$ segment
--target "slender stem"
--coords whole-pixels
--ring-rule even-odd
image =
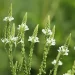
[[[57,75],[58,63],[59,59],[61,55],[61,52],[59,52],[56,58],[56,63],[54,67],[54,71],[53,75]]]
[[[22,49],[21,47],[22,51],[21,49],[22,57],[22,59],[23,61],[21,65],[21,69],[23,65],[23,71],[24,75],[28,75],[27,70],[26,60],[25,55],[25,50],[24,46],[25,48],[24,39],[24,31],[22,31],[20,35],[21,35],[21,38],[23,42],[21,43]]]
[[[12,44],[10,42],[9,47],[9,55],[8,53],[9,57],[10,66],[12,74],[13,75],[13,61],[12,50]]]
[[[31,65],[32,61],[32,57],[33,53],[34,43],[31,43],[30,50],[29,58],[28,63],[28,75],[30,75]]]
[[[39,73],[36,75],[42,75],[42,73],[46,74],[46,70],[45,72],[46,66],[46,61],[49,49],[50,48],[45,46],[44,49],[43,57],[43,61],[41,63],[40,70],[39,68]]]

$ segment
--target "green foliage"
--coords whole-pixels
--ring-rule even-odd
[[[75,14],[75,3],[74,5],[75,1],[73,0],[39,0],[13,0],[12,3],[12,4],[5,0],[0,0],[0,34],[0,39],[3,38],[2,41],[5,37],[6,42],[4,46],[0,40],[0,75],[11,75],[9,70],[7,69],[10,69],[8,64],[10,60],[11,67],[13,64],[13,68],[11,68],[11,72],[15,75],[16,70],[18,74],[23,75],[25,72],[25,75],[28,73],[28,70],[26,70],[25,66],[28,65],[28,56],[31,48],[32,46],[32,50],[33,49],[31,53],[33,55],[31,55],[33,59],[31,59],[29,60],[33,62],[31,62],[30,65],[31,74],[34,75],[38,73],[38,69],[40,68],[40,64],[42,60],[42,54],[43,54],[44,57],[43,58],[46,57],[48,59],[44,59],[47,61],[43,63],[44,71],[43,70],[42,74],[45,73],[48,75],[49,74],[49,70],[53,72],[54,68],[51,65],[51,60],[55,58],[56,58],[56,53],[57,55],[56,49],[65,42],[65,44],[67,44],[70,49],[70,52],[68,57],[64,57],[66,58],[64,59],[59,58],[64,62],[63,66],[58,68],[57,75],[63,74],[63,73],[67,72],[68,69],[71,69],[71,67],[75,58],[74,58],[75,56],[73,48],[75,44],[75,34]],[[56,41],[56,44],[53,48],[52,45],[49,49],[49,51],[47,50],[43,50],[45,46],[46,40],[49,36],[45,36],[45,39],[44,37],[41,33],[40,30],[44,27],[48,28],[45,26],[48,25],[49,25],[52,30],[53,34],[53,35],[49,37],[55,37]],[[27,42],[28,38],[29,34],[30,36],[33,31],[34,34],[33,29],[37,23],[39,24],[38,37],[39,35],[40,40],[39,44],[35,44],[35,42],[33,47],[32,43],[30,44]],[[24,26],[22,30],[18,30],[17,27],[18,24],[21,24],[23,26],[24,23],[28,25],[30,31],[25,32],[24,28]],[[6,17],[6,15],[10,16],[14,16],[15,20],[11,22],[7,21],[8,22],[3,22],[2,20],[5,15]],[[72,35],[72,39],[70,43],[70,39],[68,39],[71,35],[67,38],[66,43],[65,40],[66,38],[69,33],[73,34]],[[12,39],[10,38],[15,36],[16,42]],[[8,51],[7,56],[4,50]],[[27,19],[27,13],[28,13],[28,22]],[[10,42],[8,43],[7,39],[9,39]],[[11,58],[8,62],[8,57]],[[25,15],[25,17],[24,15],[24,12],[26,12]],[[53,27],[54,23],[56,25]],[[45,53],[42,52],[47,51],[46,53]],[[20,60],[21,60],[21,62],[17,61]],[[23,15],[24,17],[24,18],[22,19]],[[56,30],[55,32],[55,28],[56,26]],[[20,72],[23,71],[24,73]],[[47,15],[50,14],[50,16]],[[37,33],[36,31],[35,35]],[[48,49],[48,48],[49,47],[45,48]],[[44,54],[45,54],[47,55],[45,56]],[[13,12],[12,10],[13,7]],[[9,53],[9,57],[8,55]],[[13,59],[13,63],[12,61]],[[16,23],[13,23],[14,22]],[[20,38],[17,38],[18,37]],[[69,63],[66,63],[67,62]],[[45,68],[47,69],[44,69]]]

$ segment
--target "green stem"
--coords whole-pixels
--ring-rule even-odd
[[[33,53],[34,43],[31,43],[30,50],[29,58],[28,63],[28,75],[30,75],[31,65],[32,61],[32,57]]]
[[[12,50],[12,44],[10,42],[9,47],[9,58],[10,66],[12,74],[13,75],[14,75],[13,72],[13,61]]]
[[[50,48],[45,46],[43,56],[43,61],[41,63],[40,70],[39,68],[39,73],[36,75],[42,75],[42,73],[46,74],[46,70],[45,72],[46,66],[46,61],[49,49]]]
[[[8,34],[6,36],[9,40],[10,36],[10,22],[8,20],[7,24],[7,28],[6,31],[7,29],[6,33]]]
[[[25,55],[25,50],[24,46],[25,48],[24,39],[24,32],[25,31],[21,32],[21,38],[23,42],[22,44],[21,42],[22,49],[21,47],[22,51],[21,49],[22,57],[22,59],[23,61],[21,65],[21,69],[23,65],[23,71],[24,75],[25,75],[29,74],[27,72],[27,68]]]
[[[53,75],[57,75],[58,63],[59,59],[61,55],[61,52],[59,52],[56,58],[56,63],[54,67],[54,70]]]

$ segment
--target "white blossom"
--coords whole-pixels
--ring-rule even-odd
[[[39,38],[37,37],[35,37],[34,40],[34,42],[39,42]]]
[[[16,42],[18,39],[18,37],[11,37],[10,40]]]
[[[6,17],[2,20],[5,21],[10,21],[10,22],[15,19],[11,16],[10,17]]]
[[[42,29],[42,32],[46,35],[52,35],[52,31],[49,29]]]
[[[59,59],[58,65],[62,65],[63,64]]]
[[[20,43],[24,43],[24,42],[21,38]]]
[[[47,46],[48,44],[55,45],[56,43],[54,38],[53,38],[47,38]]]
[[[59,47],[58,52],[62,52],[63,55],[68,55],[69,49],[68,51],[68,47],[64,46],[60,46],[62,47]]]
[[[54,65],[57,63],[56,60],[53,60],[52,63]],[[62,65],[63,64],[59,59],[58,64],[58,65]]]
[[[6,43],[13,42],[15,45],[16,43],[16,42],[18,39],[18,37],[10,37],[9,39],[7,38],[1,39],[2,42],[8,44]]]
[[[52,63],[54,66],[56,64],[56,60],[53,60]]]
[[[29,37],[28,41],[35,42],[33,43],[39,42],[39,38],[38,37],[30,36]]]
[[[29,30],[28,26],[26,24],[22,23],[23,24],[19,25],[18,30],[24,29],[24,31],[25,31]]]
[[[6,38],[0,40],[4,43],[9,43],[9,40]]]

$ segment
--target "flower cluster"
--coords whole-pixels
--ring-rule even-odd
[[[50,37],[53,35],[52,31],[48,28],[44,28],[46,29],[42,29],[43,34],[48,35],[49,35],[49,36],[46,41],[47,43],[46,42],[47,47],[49,45],[55,45],[56,43],[54,37]]]
[[[24,31],[25,31],[29,30],[28,26],[24,23],[23,22],[20,26],[19,24],[18,30],[24,29]]]
[[[10,42],[13,42],[16,46],[16,42],[18,39],[18,37],[10,37],[9,39],[7,38],[1,39],[2,42],[6,44]]]
[[[60,48],[59,46],[58,52],[62,52],[63,55],[68,55],[68,53],[69,51],[67,46],[61,46]]]
[[[6,38],[0,40],[4,43],[9,43],[9,40]]]
[[[51,30],[47,28],[48,29],[42,29],[42,32],[46,35],[52,35],[52,31]]]
[[[34,43],[39,42],[39,38],[38,37],[30,36],[29,37],[28,41],[30,41]]]
[[[55,60],[53,60],[52,63],[54,65],[56,65],[57,61]],[[58,65],[62,65],[63,64],[59,59],[58,64]]]
[[[9,21],[10,22],[14,20],[14,18],[12,16],[8,17],[10,16],[6,17],[2,20],[5,21]]]
[[[51,45],[55,45],[56,43],[54,38],[48,38],[47,41],[47,45],[50,44]]]

